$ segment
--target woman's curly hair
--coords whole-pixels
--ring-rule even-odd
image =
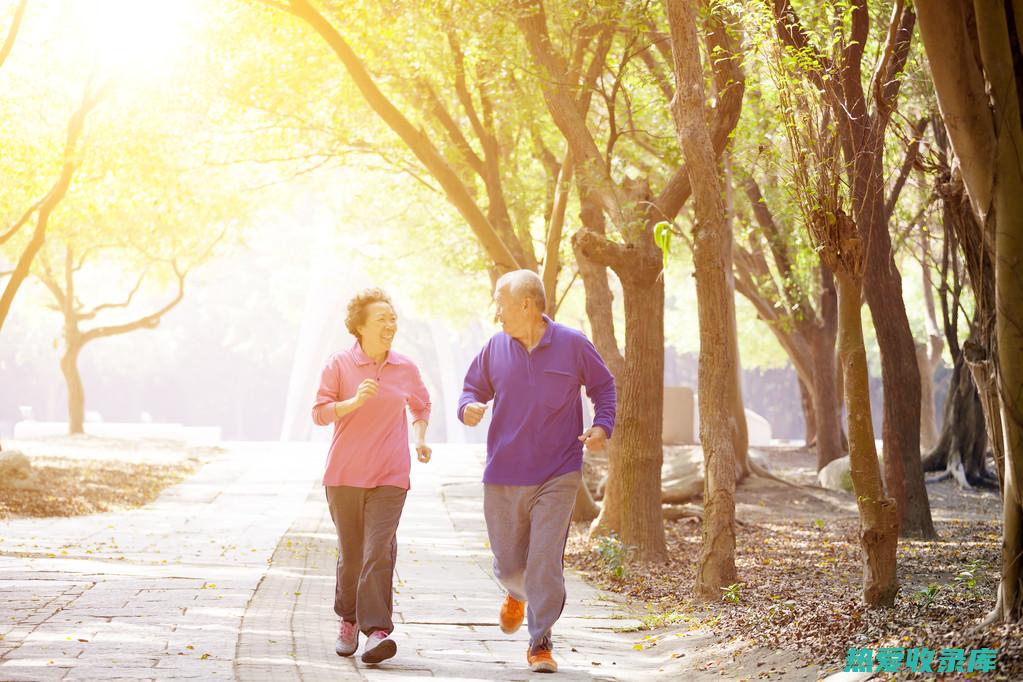
[[[347,330],[361,342],[361,337],[357,329],[365,324],[367,316],[367,307],[373,303],[380,302],[386,303],[393,308],[393,304],[389,296],[381,288],[367,288],[357,293],[348,303],[345,323]]]

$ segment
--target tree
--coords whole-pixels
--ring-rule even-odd
[[[917,3],[920,10],[920,31],[929,62],[938,103],[980,229],[979,242],[994,263],[995,351],[988,357],[974,358],[973,362],[991,369],[998,392],[988,396],[985,412],[993,439],[997,439],[998,430],[990,428],[998,414],[1002,431],[1001,454],[995,441],[996,462],[1000,460],[1003,472],[1003,540],[1002,569],[997,602],[988,620],[1017,622],[1023,619],[1023,429],[1023,135],[1019,89],[1021,54],[1018,18],[1023,15],[1021,2],[944,3],[931,0]],[[985,398],[984,382],[978,381],[982,402]]]
[[[870,14],[867,0],[853,0],[836,18],[838,29],[837,39],[832,38],[836,23],[822,28],[829,35],[827,42],[835,46],[830,53],[817,47],[789,0],[771,0],[778,39],[801,55],[801,71],[825,96],[840,136],[847,181],[850,187],[852,217],[865,249],[864,291],[881,349],[884,414],[882,432],[886,488],[897,501],[902,535],[935,538],[919,455],[920,383],[914,342],[903,302],[901,277],[893,259],[886,206],[884,180],[884,134],[895,111],[916,17],[912,4],[897,0],[868,87],[863,87],[863,61],[870,36]],[[825,80],[828,74],[835,80],[830,83]]]
[[[90,80],[85,90],[81,103],[69,120],[63,155],[63,163],[58,177],[45,195],[26,210],[18,220],[0,235],[0,246],[9,241],[35,216],[35,226],[28,241],[20,252],[14,270],[5,274],[9,275],[0,299],[0,330],[8,315],[16,293],[30,272],[33,261],[45,242],[48,223],[51,215],[56,207],[66,196],[78,165],[80,151],[78,147],[87,115],[96,106],[103,94],[103,88],[95,88]]]
[[[943,471],[950,475],[963,487],[994,487],[1000,483],[987,469],[985,462],[989,443],[985,414],[997,415],[997,389],[990,369],[995,318],[994,297],[994,268],[989,251],[983,243],[983,235],[958,174],[953,176],[950,157],[952,153],[940,117],[936,117],[934,132],[936,140],[935,179],[937,193],[941,200],[943,232],[939,290],[945,339],[953,360],[953,364],[940,435],[923,461],[924,471]],[[974,309],[965,343],[959,343],[959,322],[964,287],[968,279],[973,294]],[[1000,417],[990,425],[996,436],[991,440],[996,452],[996,467],[1001,467],[1001,448]],[[977,385],[983,386],[986,401],[996,406],[985,409]]]
[[[818,470],[842,456],[845,449],[835,375],[835,345],[837,338],[837,299],[831,271],[822,261],[815,269],[819,292],[817,307],[812,304],[809,289],[797,273],[799,255],[790,238],[778,224],[756,180],[751,176],[742,183],[759,231],[751,231],[747,245],[737,244],[735,253],[736,289],[753,304],[759,316],[768,326],[793,363],[797,376],[809,399],[809,409],[804,411],[813,421],[813,432],[816,442]]]
[[[866,247],[853,220],[844,211],[839,137],[824,103],[824,96],[799,81],[785,80],[780,88],[790,160],[790,178],[794,194],[812,243],[835,278],[838,308],[838,350],[841,363],[846,407],[848,411],[848,434],[851,477],[859,514],[861,555],[863,568],[863,602],[870,607],[892,606],[898,590],[896,559],[899,521],[895,501],[885,496],[874,441],[866,357],[861,319],[862,285],[865,269]],[[786,59],[793,53],[790,48],[776,58],[786,68],[792,68],[793,62]],[[823,73],[825,83],[832,83],[833,73]]]
[[[522,0],[512,10],[537,72],[548,112],[572,151],[583,214],[583,228],[573,235],[573,246],[580,258],[580,271],[586,259],[595,265],[592,282],[603,290],[607,283],[600,270],[611,267],[621,283],[625,313],[624,369],[617,379],[622,397],[604,504],[592,532],[618,531],[624,542],[636,547],[640,560],[660,560],[666,553],[660,509],[661,425],[663,382],[663,282],[660,275],[662,255],[652,236],[655,223],[674,218],[692,190],[686,166],[676,169],[658,195],[652,194],[650,174],[640,179],[612,177],[612,153],[618,138],[612,133],[600,151],[594,127],[577,103],[579,79],[573,79],[564,55],[578,49],[571,45],[558,48],[549,32],[547,10],[542,2]],[[734,37],[726,31],[719,16],[711,21],[721,29],[708,38],[721,50],[714,64],[719,97],[714,115],[713,136],[715,153],[720,155],[738,118],[743,86]],[[607,338],[609,325],[591,316],[596,341],[604,344],[597,329]],[[609,120],[614,120],[616,97],[608,96],[604,102]],[[617,354],[617,345],[606,350],[597,344],[603,355]],[[601,295],[602,306],[610,303],[607,295]],[[606,219],[616,238],[606,232]],[[610,305],[595,313],[604,316]],[[635,33],[625,32],[627,42]],[[615,17],[601,16],[608,23]]]
[[[436,70],[420,73],[410,81],[403,72],[393,81],[411,84],[402,93],[410,103],[403,109],[379,87],[376,77],[326,15],[307,0],[292,0],[288,3],[264,1],[260,3],[288,12],[315,30],[344,66],[364,100],[411,153],[469,225],[490,262],[492,278],[516,268],[541,269],[549,300],[548,314],[555,317],[558,303],[557,280],[560,269],[560,249],[573,165],[569,154],[560,161],[547,159],[549,201],[541,257],[536,256],[530,224],[536,206],[542,205],[533,195],[511,196],[506,188],[524,172],[512,165],[523,129],[533,128],[534,143],[548,157],[552,156],[520,103],[528,98],[510,73],[504,73],[504,59],[492,49],[477,49],[473,60],[465,52],[458,24],[444,8],[432,7],[411,14],[418,20],[410,22],[420,36],[423,21],[433,23],[447,42],[429,55],[441,61]],[[580,485],[575,514],[577,521],[595,517],[598,510],[585,484]],[[585,77],[590,82],[603,66],[599,45]],[[575,54],[571,68],[581,73],[587,54],[585,47]]]
[[[154,312],[121,324],[94,327],[86,330],[81,329],[81,323],[93,319],[104,310],[127,308],[143,283],[147,269],[142,274],[123,302],[99,304],[91,307],[82,306],[75,288],[75,276],[85,264],[87,257],[97,252],[89,248],[82,254],[76,254],[69,245],[65,250],[62,282],[58,279],[48,259],[44,257],[40,278],[55,299],[55,307],[64,317],[63,328],[64,352],[61,358],[61,369],[66,381],[68,393],[69,434],[84,434],[85,391],[78,368],[78,360],[81,352],[86,344],[97,339],[126,333],[145,328],[155,328],[163,315],[177,305],[183,299],[185,274],[176,263],[170,263],[177,281],[177,293],[171,301]]]
[[[704,79],[693,9],[686,0],[666,0],[669,27],[671,31],[676,87],[672,108],[679,142],[685,154],[694,198],[696,221],[693,231],[693,256],[698,302],[700,338],[699,377],[700,435],[705,464],[704,491],[703,546],[697,570],[697,592],[706,599],[718,600],[722,589],[735,582],[735,455],[733,439],[733,418],[728,391],[716,388],[733,385],[738,372],[733,286],[729,281],[732,239],[726,217],[717,161],[704,115],[705,100]]]

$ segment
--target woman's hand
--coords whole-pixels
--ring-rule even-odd
[[[358,386],[356,394],[352,399],[354,407],[361,407],[370,398],[377,394],[379,388],[379,384],[376,380],[367,378],[362,381]]]
[[[424,443],[416,444],[416,449],[418,461],[422,463],[427,463],[430,461],[432,453],[432,449]]]

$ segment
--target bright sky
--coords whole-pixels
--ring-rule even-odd
[[[150,75],[170,65],[188,46],[190,31],[201,18],[198,0],[64,0],[61,10],[78,28],[82,47],[94,54],[98,65],[108,74],[129,77]]]

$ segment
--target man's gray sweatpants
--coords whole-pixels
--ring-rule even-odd
[[[551,629],[563,611],[566,595],[563,572],[564,551],[581,472],[576,471],[558,476],[538,485],[525,486],[484,484],[484,512],[491,547],[494,557],[494,572],[499,581],[513,598],[526,602],[530,647],[545,642],[548,646]]]
[[[339,553],[336,570],[336,584],[334,606],[335,613],[345,621],[358,623],[360,630],[367,635],[379,629],[389,633],[393,630],[393,603],[392,599],[393,577],[397,551],[396,532],[407,493],[405,489],[394,486],[381,486],[373,488],[362,488],[347,486],[326,486],[325,490],[330,511],[337,533]]]

